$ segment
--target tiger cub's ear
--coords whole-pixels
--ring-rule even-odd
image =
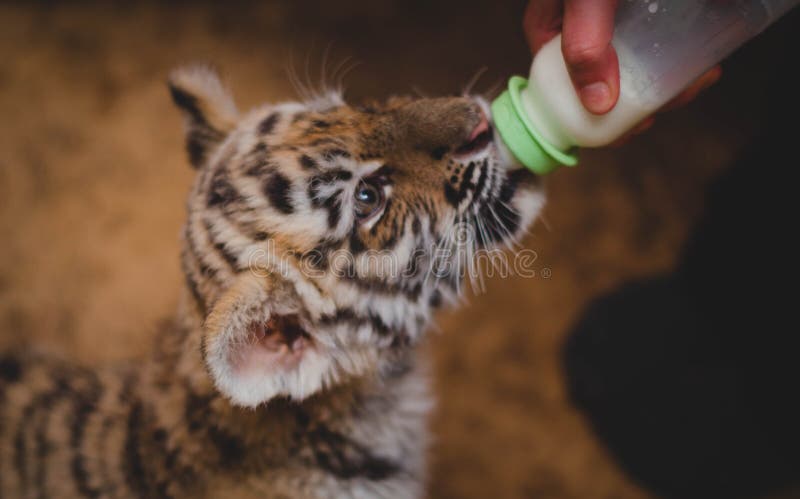
[[[235,126],[238,114],[236,106],[231,96],[214,70],[206,66],[188,66],[174,71],[170,74],[168,84],[173,101],[183,112],[186,119],[186,146],[191,164],[196,168],[200,168],[213,150]]]
[[[202,352],[206,366],[218,390],[240,406],[255,407],[279,395],[283,395],[300,400],[318,391],[323,386],[325,375],[330,369],[330,360],[323,354],[321,345],[314,341],[297,311],[279,305],[281,291],[275,289],[268,277],[245,273],[216,301],[204,325]]]

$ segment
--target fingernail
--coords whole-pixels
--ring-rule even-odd
[[[711,69],[702,77],[704,81],[701,88],[704,90],[716,83],[721,77],[722,73],[721,66],[716,67]]]
[[[611,92],[608,84],[602,81],[589,84],[581,88],[579,93],[582,102],[586,109],[595,114],[601,114],[610,110],[611,106]]]

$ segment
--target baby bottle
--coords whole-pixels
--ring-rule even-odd
[[[572,166],[577,163],[576,148],[602,146],[611,143],[667,102],[707,70],[798,4],[800,0],[619,0],[612,43],[617,53],[620,67],[620,95],[616,106],[605,115],[595,115],[584,108],[572,84],[562,55],[560,35],[544,45],[534,58],[528,81],[517,76],[511,78],[507,89],[491,104],[495,125],[506,146],[520,162],[536,173],[544,174],[561,165]]]

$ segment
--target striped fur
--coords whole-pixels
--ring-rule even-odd
[[[287,103],[260,107],[241,116],[213,71],[196,68],[175,73],[170,80],[171,95],[187,119],[187,150],[198,175],[187,202],[188,218],[183,231],[182,265],[187,291],[175,319],[165,324],[150,357],[134,364],[92,371],[61,360],[27,353],[0,354],[0,494],[1,498],[264,497],[419,497],[424,489],[425,417],[430,408],[425,363],[417,351],[434,308],[456,299],[473,251],[513,240],[531,223],[543,201],[533,176],[511,168],[494,141],[476,147],[473,135],[483,121],[485,103],[471,98],[416,99],[394,98],[383,104],[351,108],[335,95],[309,103]],[[464,229],[475,236],[467,245],[460,244],[455,232]]]

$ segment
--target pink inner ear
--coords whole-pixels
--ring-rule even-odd
[[[244,375],[259,373],[266,374],[270,372],[285,371],[297,368],[310,341],[308,336],[300,327],[295,316],[271,318],[267,323],[251,323],[246,341],[236,345],[231,355],[231,363],[234,370],[237,374]]]

